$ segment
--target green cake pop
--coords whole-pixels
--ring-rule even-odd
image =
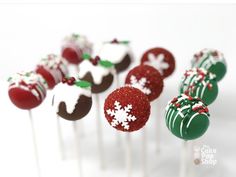
[[[221,52],[213,49],[204,49],[199,52],[195,54],[191,62],[192,66],[192,67],[203,68],[216,75],[216,80],[219,81],[223,78],[226,73],[227,69],[227,68],[224,56]]]
[[[165,116],[166,124],[166,125],[171,132],[176,136],[182,139],[187,140],[192,140],[198,138],[204,134],[208,128],[209,124],[209,114],[207,106],[202,102],[199,98],[190,96],[185,94],[181,94],[180,96],[176,97],[169,102],[166,108]]]
[[[186,71],[183,77],[182,78],[180,88],[180,94],[184,93],[189,95],[193,97],[197,97],[204,101],[204,103],[208,105],[212,103],[216,98],[218,94],[218,89],[217,82],[215,78],[215,75],[209,72],[203,68],[193,68],[191,69]]]

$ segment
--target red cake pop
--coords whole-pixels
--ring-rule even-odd
[[[68,62],[72,64],[76,64],[76,65],[83,61],[82,57],[83,53],[87,53],[91,54],[92,52],[92,44],[88,41],[86,36],[76,34],[72,34],[72,35],[65,37],[64,41],[63,39],[62,50],[62,55]]]
[[[172,74],[175,68],[175,61],[174,57],[171,52],[163,48],[153,48],[151,49],[150,49],[144,53],[141,59],[141,64],[145,64],[150,65],[156,68],[161,74],[164,78],[165,78]]]
[[[163,78],[158,70],[157,71],[154,67],[147,65],[141,65],[132,69],[128,74],[125,82],[126,84],[139,89],[140,90],[148,97],[149,101],[152,101],[159,97],[163,89]]]
[[[10,83],[8,92],[10,99],[14,105],[21,109],[27,109],[27,110],[31,109],[40,105],[46,96],[46,83],[44,79],[39,75],[33,72],[21,72],[14,75],[8,79],[9,85]]]
[[[149,118],[150,114],[150,104],[148,99],[146,95],[141,91],[140,90],[133,87],[125,86],[127,87],[122,87],[114,91],[106,98],[104,106],[104,113],[106,118],[111,126],[112,126],[118,130],[126,132],[130,132],[138,130],[144,126]]]
[[[48,85],[49,89],[53,89],[55,85],[61,82],[62,80],[68,73],[67,63],[65,59],[56,55],[52,54],[50,54],[45,58],[43,58],[37,66],[36,71],[36,73],[40,74],[46,81]]]

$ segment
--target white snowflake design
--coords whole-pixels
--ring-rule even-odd
[[[136,80],[138,79],[133,75],[130,77],[130,86],[134,87],[142,91],[144,94],[149,95],[151,94],[151,90],[149,88],[145,87],[146,83],[148,83],[148,80],[144,77],[143,76],[140,80]]]
[[[165,57],[164,54],[158,54],[156,57],[153,53],[149,53],[148,56],[148,61],[144,63],[153,65],[163,76],[163,72],[164,70],[169,68],[169,64],[168,63],[164,61]]]
[[[136,117],[130,114],[131,109],[132,111],[132,106],[133,105],[129,104],[123,108],[122,107],[120,103],[121,102],[115,101],[114,105],[115,109],[110,109],[106,110],[107,114],[113,117],[113,119],[111,123],[112,126],[115,127],[120,124],[121,124],[122,128],[123,126],[125,130],[129,130],[129,122],[134,121],[137,119]]]

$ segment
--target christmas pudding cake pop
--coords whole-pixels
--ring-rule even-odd
[[[208,128],[209,124],[209,112],[207,107],[200,99],[196,97],[192,97],[185,94],[181,94],[181,95],[175,98],[168,103],[165,114],[166,125],[171,132],[176,136],[182,139],[187,140],[192,140],[198,138],[204,134]]]
[[[112,41],[104,43],[100,52],[99,55],[102,58],[107,59],[112,62],[115,66],[117,73],[121,72],[127,69],[130,65],[133,60],[133,56],[130,49],[129,42],[127,41],[119,41],[116,39],[112,40]]]
[[[159,97],[163,89],[163,78],[158,70],[157,71],[154,67],[147,65],[141,65],[132,69],[128,74],[125,82],[126,84],[139,89],[148,97],[149,101],[152,101]]]
[[[79,72],[78,75],[81,80],[85,80],[92,83],[92,89],[91,87],[92,93],[99,93],[104,91],[110,87],[113,81],[115,71],[114,69],[114,65],[110,62],[106,60],[102,60],[99,56],[97,56],[94,58],[87,54],[84,54],[83,56],[83,60],[78,67]]]
[[[8,92],[10,99],[14,105],[21,109],[26,109],[28,110],[36,107],[40,105],[46,96],[46,92],[47,84],[43,78],[39,75],[34,72],[30,71],[32,72],[20,72],[8,78],[9,86]]]
[[[153,48],[151,49],[150,49],[144,53],[141,59],[141,64],[145,64],[150,65],[157,69],[161,74],[164,78],[165,78],[172,74],[175,68],[175,59],[172,53],[169,51],[163,48]]]
[[[49,54],[46,58],[43,58],[37,66],[36,71],[39,74],[45,79],[48,85],[49,89],[53,89],[55,85],[62,81],[62,78],[66,76],[68,73],[67,64],[66,60],[61,57],[58,56],[53,54]]]
[[[87,40],[86,36],[75,34],[73,34],[64,38],[62,45],[62,55],[69,63],[78,65],[82,60],[82,57],[83,53],[87,53],[91,54],[92,52],[92,43],[91,43]]]
[[[147,97],[143,92],[136,88],[128,86],[114,90],[107,98],[106,98],[104,106],[104,114],[110,125],[118,130],[126,132],[130,132],[138,130],[144,126],[148,120],[149,119],[150,111],[150,105],[149,101]]]
[[[216,80],[219,81],[223,78],[226,72],[227,68],[224,56],[220,51],[213,49],[204,49],[199,52],[195,54],[191,62],[192,63],[192,67],[200,67],[204,68],[210,72],[216,75]]]
[[[75,121],[80,119],[87,115],[90,110],[92,105],[91,88],[91,83],[87,82],[88,81],[77,80],[73,77],[69,77],[71,78],[63,78],[63,81],[55,87],[54,92],[53,101],[52,99],[52,104],[56,111],[59,116],[67,120]]]
[[[195,97],[195,96],[201,99],[208,105],[212,103],[216,98],[218,94],[218,89],[217,82],[215,78],[215,75],[202,68],[193,68],[191,69],[186,71],[183,77],[182,78],[180,88],[180,93],[184,93],[192,96]]]

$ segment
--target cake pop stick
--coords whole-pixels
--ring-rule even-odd
[[[37,145],[36,136],[34,124],[33,118],[31,110],[28,110],[30,122],[32,134],[32,138],[34,150],[35,159],[37,171],[38,177],[41,177],[41,172],[39,158]]]
[[[183,141],[181,149],[182,150],[181,154],[180,165],[180,172],[179,176],[182,177],[187,177],[188,163],[188,146],[187,148],[188,144],[187,144],[188,142],[187,141]]]
[[[103,169],[105,168],[104,153],[104,147],[103,136],[101,122],[100,110],[100,106],[99,95],[97,94],[94,95],[95,99],[94,98],[96,106],[95,109],[96,107],[96,114],[97,130],[97,136],[98,144],[98,148],[100,163],[100,168]]]
[[[140,65],[130,70],[126,78],[126,79],[125,83],[129,86],[134,87],[140,90],[146,95],[150,102],[153,101],[159,97],[163,89],[163,78],[158,70],[157,71],[154,67],[147,65]],[[146,131],[143,131],[143,151],[143,160],[142,158],[143,164],[143,175],[147,175],[147,167],[146,163],[147,161],[146,152],[144,152],[146,149]],[[160,131],[160,126],[159,124],[157,128],[158,134]],[[157,117],[158,120],[161,117]],[[157,113],[160,114],[160,111]],[[160,141],[159,139],[158,142]]]
[[[132,175],[132,149],[131,136],[128,132],[126,135],[126,151],[125,160],[127,177],[131,177]]]
[[[131,159],[131,138],[129,134],[129,132],[131,132],[136,131],[140,129],[145,125],[149,118],[150,114],[150,104],[148,98],[143,92],[136,88],[128,86],[126,86],[115,90],[106,98],[104,106],[104,113],[106,118],[110,125],[118,130],[122,131],[127,132],[126,141],[126,156],[125,154],[127,172],[127,176],[131,176],[131,168],[132,164]]]
[[[54,90],[54,94],[52,102],[52,106],[54,107],[57,114],[61,117],[67,120],[72,121],[73,121],[73,128],[75,139],[75,145],[77,160],[80,177],[82,174],[82,170],[81,166],[82,160],[80,153],[80,138],[78,130],[75,121],[78,120],[82,119],[83,117],[87,115],[90,110],[92,105],[91,85],[92,84],[86,81],[77,80],[73,77],[65,77],[67,78],[63,78],[62,83],[58,84],[55,88]]]
[[[144,65],[149,65],[153,67],[159,71],[163,78],[164,79],[168,77],[174,72],[175,68],[175,59],[172,53],[166,49],[164,48],[156,47],[148,50],[142,55],[141,60],[141,64]],[[157,109],[156,128],[156,136],[157,134],[156,141],[156,148],[158,153],[160,152],[161,126],[161,118],[160,120],[161,115],[161,111],[160,106],[161,98],[159,98],[155,106]]]
[[[57,121],[57,129],[58,137],[59,147],[61,158],[63,161],[65,158],[65,152],[63,151],[65,151],[64,147],[64,143],[62,134],[62,130],[61,127],[62,129],[60,122],[60,118],[57,114],[57,119],[56,117]]]
[[[148,175],[148,171],[147,166],[148,168],[147,159],[147,135],[146,131],[147,131],[145,127],[144,127],[142,131],[142,157],[143,155],[142,160],[142,169],[143,167],[142,171],[142,175],[143,177],[147,177]]]
[[[46,91],[47,85],[44,79],[39,75],[34,72],[30,71],[32,72],[20,72],[8,78],[9,86],[8,92],[11,102],[17,107],[21,109],[28,110],[29,117],[32,131],[33,144],[35,155],[36,164],[37,172],[38,176],[40,177],[41,175],[39,160],[37,146],[35,131],[33,119],[32,115],[31,110],[32,109],[40,105],[46,96]]]
[[[81,154],[80,137],[79,130],[77,125],[75,124],[78,122],[74,121],[72,122],[73,126],[74,135],[75,141],[74,139],[75,143],[75,150],[77,162],[78,168],[79,177],[82,177],[83,176],[82,167],[82,161],[81,163],[82,159],[81,161],[82,157]]]
[[[104,60],[97,56],[93,58],[88,54],[85,53],[83,56],[83,60],[78,67],[79,67],[79,71],[78,75],[80,79],[86,80],[92,83],[91,91],[95,94],[96,116],[98,136],[98,148],[100,160],[100,165],[101,169],[105,169],[105,165],[103,153],[103,137],[100,119],[100,114],[99,110],[100,106],[99,93],[101,93],[109,88],[112,84],[114,77],[115,72],[113,64],[107,60]]]

